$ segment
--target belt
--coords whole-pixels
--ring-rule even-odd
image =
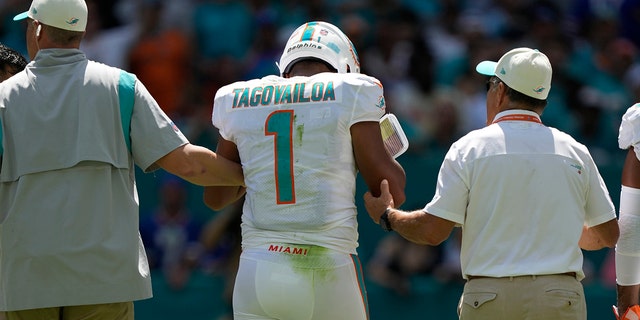
[[[536,278],[534,277],[551,276],[559,276],[557,275],[563,276],[567,276],[574,277],[574,279],[577,275],[576,272],[567,272],[565,273],[554,274],[534,275],[527,275],[511,276],[499,277],[483,276],[479,276],[467,275],[467,279],[470,280],[485,278],[494,279],[500,279],[511,278],[509,279],[520,277],[531,277]]]

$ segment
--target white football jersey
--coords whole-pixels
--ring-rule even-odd
[[[273,241],[319,245],[348,253],[355,253],[358,235],[354,197],[357,171],[351,142],[350,127],[357,122],[378,121],[385,112],[385,103],[382,86],[377,79],[361,74],[320,73],[311,77],[282,78],[275,76],[227,85],[216,93],[212,119],[213,125],[218,128],[221,136],[237,145],[244,172],[247,191],[243,212],[243,247],[258,246]]]

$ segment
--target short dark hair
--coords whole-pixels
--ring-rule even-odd
[[[3,70],[7,70],[7,66],[12,74],[18,73],[24,69],[28,63],[24,56],[17,51],[1,43],[0,44],[0,68]]]

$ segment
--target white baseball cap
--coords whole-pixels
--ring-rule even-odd
[[[15,21],[24,19],[28,17],[39,21],[43,24],[66,30],[84,32],[87,24],[88,12],[87,6],[84,0],[33,0],[28,11],[17,15],[12,19]]]
[[[509,87],[521,93],[533,98],[541,100],[547,99],[551,87],[552,69],[551,64],[546,55],[536,49],[526,48],[519,48],[513,49],[503,55],[497,62],[489,61],[482,61],[476,67],[476,71],[481,74],[491,76],[496,76]]]

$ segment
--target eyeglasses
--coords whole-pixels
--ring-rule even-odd
[[[486,91],[488,92],[491,88],[492,84],[495,85],[496,85],[502,81],[498,78],[494,76],[493,76],[489,78],[486,83]]]

